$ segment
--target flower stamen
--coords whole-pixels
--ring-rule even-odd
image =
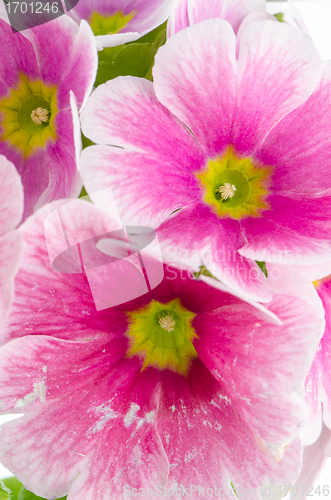
[[[163,317],[159,319],[159,323],[161,327],[169,332],[173,331],[176,324],[176,323],[171,316],[167,315],[166,317]]]
[[[49,112],[48,110],[44,108],[38,107],[37,109],[32,111],[31,116],[31,120],[32,118],[33,122],[39,125],[43,124],[41,123],[43,122],[47,122],[48,120],[48,116],[47,116]]]
[[[217,191],[218,192],[222,195],[221,196],[222,200],[228,200],[226,199],[231,198],[234,196],[236,189],[235,185],[231,185],[230,183],[225,183],[224,185],[219,187]]]

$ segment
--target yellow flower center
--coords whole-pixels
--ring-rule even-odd
[[[267,199],[272,171],[271,167],[263,167],[255,165],[249,157],[238,157],[230,146],[223,157],[217,157],[213,159],[209,159],[204,170],[195,174],[199,181],[203,191],[203,201],[210,206],[213,211],[220,217],[230,217],[236,219],[241,219],[247,217],[261,217],[263,211],[270,209]]]
[[[192,360],[198,356],[192,342],[194,338],[198,338],[190,322],[196,315],[189,311],[182,306],[178,298],[165,304],[153,300],[145,307],[136,311],[128,313],[129,321],[129,326],[127,332],[130,342],[127,357],[138,355],[143,361],[142,371],[149,366],[162,370],[169,369],[184,376],[187,376]]]
[[[21,151],[25,157],[32,153],[37,149],[45,147],[47,141],[57,139],[54,121],[57,111],[56,86],[48,86],[39,80],[33,81],[28,79],[25,75],[21,74],[19,81],[15,88],[11,89],[9,94],[0,100],[0,140],[5,141]]]

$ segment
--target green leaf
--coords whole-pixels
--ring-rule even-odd
[[[265,262],[261,261],[256,261],[256,262],[265,275],[267,278],[268,276],[266,265]]]
[[[234,487],[233,483],[230,481],[230,483],[231,487],[237,498],[239,498]]]
[[[105,48],[98,53],[99,60],[98,71],[95,84],[96,87],[106,82],[119,76],[125,76],[129,75],[144,78],[152,79],[152,68],[154,64],[154,59],[159,47],[165,43],[166,37],[166,25],[165,23],[138,40],[116,47]]]

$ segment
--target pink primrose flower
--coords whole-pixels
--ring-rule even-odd
[[[92,32],[85,20],[79,28],[68,16],[64,16],[37,27],[20,32],[13,33],[11,27],[4,21],[0,19],[0,153],[4,154],[15,166],[21,177],[24,189],[24,219],[40,206],[55,199],[79,195],[82,184],[77,168],[73,128],[73,121],[70,103],[70,92],[72,90],[80,107],[91,91],[97,69],[97,54]]]
[[[313,288],[287,289],[283,269],[279,269],[277,290],[268,306],[241,299],[215,280],[204,276],[193,280],[186,271],[164,265],[165,278],[156,288],[135,299],[114,307],[97,311],[86,275],[99,244],[98,235],[106,235],[112,222],[109,215],[90,203],[77,199],[74,211],[63,216],[61,223],[47,223],[47,242],[44,224],[48,216],[56,210],[62,211],[63,201],[54,202],[42,208],[20,227],[24,238],[23,256],[15,283],[15,297],[0,354],[1,412],[24,413],[23,417],[2,425],[0,437],[1,461],[32,491],[48,499],[68,494],[68,500],[116,500],[148,492],[185,495],[188,490],[195,499],[203,491],[232,499],[231,480],[238,494],[242,488],[252,488],[254,498],[263,498],[267,487],[279,495],[279,485],[293,484],[299,474],[301,446],[297,436],[301,428],[304,408],[303,385],[324,327],[323,311],[316,304],[316,292]],[[78,251],[82,269],[55,273],[50,264],[49,241],[60,249],[59,224],[66,228],[71,249],[79,239],[93,240],[96,245]],[[98,284],[105,294],[111,294],[124,284],[114,281],[107,267],[101,265]],[[133,266],[127,276],[128,286],[136,281],[139,271]],[[63,254],[63,259],[70,263],[71,252]],[[114,248],[119,251],[119,241],[114,240]]]
[[[170,38],[157,54],[153,73],[154,83],[134,77],[120,77],[98,87],[89,99],[81,115],[83,133],[97,144],[82,151],[80,172],[92,199],[93,193],[111,187],[121,216],[132,223],[154,227],[163,242],[163,257],[165,261],[197,270],[201,264],[206,266],[212,274],[235,290],[241,290],[253,299],[268,303],[272,296],[272,286],[254,261],[265,261],[301,265],[318,264],[330,259],[331,209],[329,160],[331,156],[331,101],[330,94],[331,64],[322,64],[310,37],[294,28],[274,21],[251,22],[242,33],[236,60],[236,37],[230,25],[225,20],[211,19],[189,27]]]

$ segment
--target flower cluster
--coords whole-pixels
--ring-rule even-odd
[[[331,62],[322,62],[310,36],[268,14],[264,0],[65,0],[66,12],[19,32],[11,27],[4,7],[0,7],[0,178],[4,188],[0,203],[0,413],[19,416],[0,427],[0,460],[23,484],[19,500],[29,491],[51,500],[68,494],[68,500],[122,500],[132,496],[174,498],[208,496],[251,498],[283,498],[286,484],[303,487],[316,478],[330,451],[331,421],[331,134]],[[143,65],[145,78],[137,76]]]

